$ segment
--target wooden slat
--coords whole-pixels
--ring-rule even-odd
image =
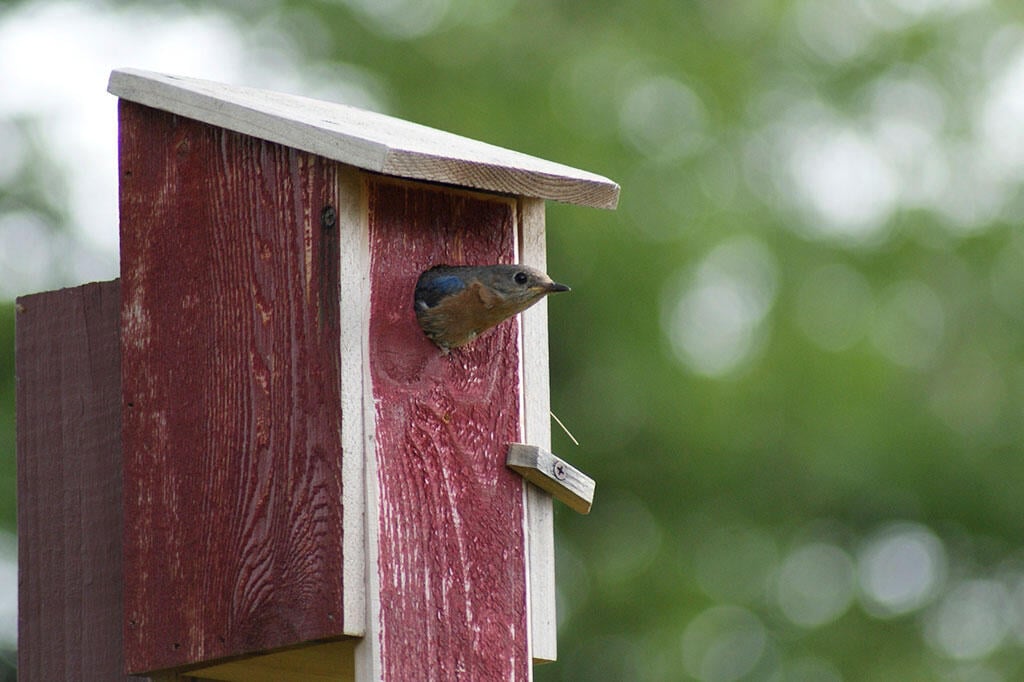
[[[589,514],[592,505],[595,487],[594,480],[568,463],[547,450],[533,445],[514,443],[509,445],[507,465],[532,483],[581,514]]]
[[[341,254],[341,321],[343,426],[342,433],[345,452],[343,489],[345,494],[345,546],[348,553],[350,543],[359,542],[360,564],[346,571],[346,606],[363,608],[360,620],[365,632],[354,649],[355,682],[376,682],[382,678],[379,631],[380,615],[380,578],[377,568],[379,526],[377,477],[375,447],[375,407],[369,357],[370,279],[370,261],[367,172],[345,165],[339,173],[339,187]]]
[[[369,111],[292,95],[132,69],[113,70],[107,90],[118,97],[238,132],[303,150],[374,172],[602,208],[614,208],[618,202],[619,185],[602,176]]]
[[[378,491],[376,538],[379,603],[377,643],[380,679],[392,682],[411,680],[528,680],[530,675],[529,635],[522,481],[504,466],[506,444],[521,434],[518,324],[511,319],[468,345],[444,355],[423,335],[413,315],[413,292],[418,274],[434,264],[513,262],[516,249],[516,202],[382,179],[371,181],[368,189],[371,256],[370,364],[375,402],[375,473]]]
[[[345,625],[347,634],[363,636],[367,630],[367,583],[366,454],[374,449],[369,437],[372,432],[372,422],[368,428],[366,423],[373,410],[367,357],[368,341],[369,295],[368,285],[369,253],[365,190],[361,171],[351,166],[340,166],[338,174],[338,227],[340,243],[339,282],[340,308],[340,364],[342,445],[344,454],[342,475],[344,515],[343,519],[344,593]]]
[[[122,100],[120,138],[125,490],[126,659],[131,672],[167,669],[346,635],[343,612],[342,474],[339,329],[338,226],[321,220],[327,210],[337,211],[337,163]]]
[[[121,409],[119,338],[119,282],[111,281],[18,298],[16,345],[19,567],[19,616],[18,677],[25,682],[48,682],[54,680],[106,681],[124,679],[122,590]]]
[[[552,500],[550,495],[534,486],[523,484],[526,503],[530,593],[531,647],[533,661],[539,663],[555,661],[557,654],[555,559]],[[524,441],[548,449],[551,437],[547,298],[522,313],[522,344]],[[542,200],[525,198],[519,201],[519,215],[521,235],[521,262],[546,272],[545,205]],[[551,273],[558,282],[557,273]]]

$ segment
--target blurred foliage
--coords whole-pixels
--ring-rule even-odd
[[[575,291],[550,303],[553,409],[583,444],[577,448],[556,429],[554,449],[599,481],[592,515],[558,514],[560,661],[537,669],[537,680],[1014,680],[1024,676],[1024,459],[1021,448],[1024,401],[1024,193],[1024,4],[980,0],[650,0],[641,3],[522,0],[257,1],[111,3],[125,13],[149,6],[180,13],[213,8],[263,42],[249,47],[266,63],[295,59],[320,83],[344,81],[357,101],[408,119],[608,175],[624,186],[618,212],[549,205],[549,271]],[[57,232],[71,218],[60,193],[41,192],[57,152],[39,150],[0,183],[0,216],[30,209]],[[1,524],[13,528],[11,371],[0,376]],[[5,303],[0,328],[2,367],[11,367],[11,307]]]

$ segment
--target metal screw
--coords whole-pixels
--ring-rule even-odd
[[[553,465],[553,474],[557,480],[563,481],[567,478],[567,474],[566,467],[564,463],[556,460]]]
[[[332,229],[336,223],[336,211],[334,207],[329,204],[322,209],[320,220],[322,229],[327,230]]]

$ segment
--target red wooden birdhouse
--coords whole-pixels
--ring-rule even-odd
[[[56,293],[21,298],[19,376],[42,370],[46,363],[25,349],[55,311],[119,342],[95,346],[119,350],[120,384],[115,407],[109,397],[84,397],[85,415],[100,400],[108,423],[121,422],[123,532],[95,552],[119,550],[109,572],[120,575],[124,675],[184,674],[210,679],[530,680],[532,662],[555,659],[554,580],[550,490],[585,512],[593,484],[550,453],[546,309],[543,303],[446,355],[419,330],[411,303],[418,274],[436,264],[522,263],[544,270],[544,200],[613,208],[619,187],[602,177],[371,112],[288,95],[132,70],[111,74],[109,91],[119,98],[121,266],[119,320],[109,320],[116,281],[51,304]],[[28,430],[18,461],[45,461],[62,447]],[[23,620],[48,589],[44,579],[22,596]],[[18,423],[37,418],[31,386],[28,392]],[[42,512],[22,497],[28,526]],[[27,657],[20,673],[33,680],[33,662]],[[31,471],[23,479],[26,488],[42,484]]]

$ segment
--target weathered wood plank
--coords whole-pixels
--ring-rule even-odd
[[[340,368],[342,425],[344,526],[343,531],[344,580],[344,613],[346,634],[364,636],[367,629],[367,494],[366,454],[374,449],[368,431],[372,434],[372,423],[367,427],[368,416],[373,414],[367,354],[369,317],[369,252],[365,189],[361,171],[351,166],[340,166],[339,171],[338,227],[340,240],[339,286],[341,303],[340,330],[341,363]]]
[[[356,682],[376,682],[382,678],[378,633],[380,620],[379,575],[377,571],[378,505],[374,423],[375,407],[369,357],[370,281],[370,259],[367,173],[351,166],[344,166],[339,175],[339,190],[341,242],[341,283],[342,315],[341,322],[343,427],[344,469],[346,566],[350,543],[360,542],[359,564],[346,569],[346,609],[363,608],[360,619],[365,635],[356,644],[354,658]]]
[[[444,355],[422,334],[412,311],[413,290],[420,272],[435,264],[515,262],[517,240],[515,201],[380,179],[371,181],[368,189],[371,256],[370,363],[375,401],[376,474],[379,498],[376,544],[378,554],[380,678],[386,681],[423,680],[527,680],[531,677],[522,481],[504,466],[506,444],[520,435],[519,325],[515,319],[504,322],[469,345]]]
[[[132,673],[172,668],[343,635],[343,580],[338,249],[338,227],[326,218],[337,209],[337,163],[122,100],[120,136],[124,432],[125,462],[126,659]]]
[[[552,497],[535,486],[523,484],[526,503],[530,596],[530,608],[532,656],[535,663],[556,661],[557,643],[555,559]],[[522,313],[523,381],[523,402],[524,441],[549,450],[551,437],[547,298]],[[519,215],[521,235],[521,262],[547,273],[545,231],[545,201],[523,197],[519,202]]]
[[[19,570],[18,677],[25,682],[60,680],[95,681],[125,679],[123,658],[121,420],[119,328],[119,282],[111,281],[18,298],[16,345]]]
[[[131,69],[112,71],[107,91],[121,98],[305,151],[373,172],[602,208],[614,208],[618,202],[619,185],[602,176],[391,117],[343,105],[286,94]]]

